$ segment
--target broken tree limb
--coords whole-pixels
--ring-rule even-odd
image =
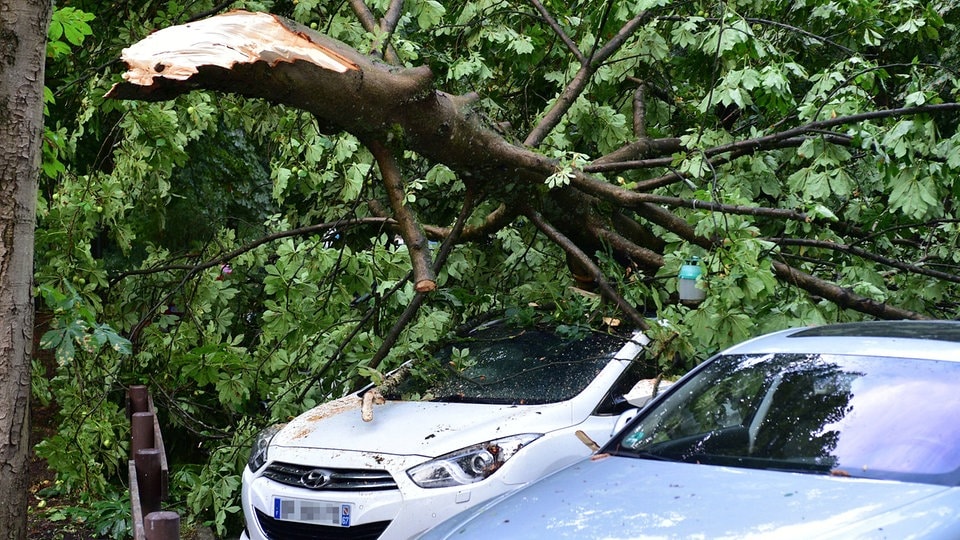
[[[865,313],[869,313],[879,318],[891,320],[909,319],[920,320],[932,318],[926,315],[876,301],[857,294],[851,290],[822,280],[783,263],[778,261],[773,261],[773,268],[775,275],[779,278],[811,293],[818,295],[835,303],[842,308],[851,309]]]
[[[299,24],[270,14],[236,11],[203,20],[159,30],[123,51],[122,60],[129,66],[122,82],[114,86],[107,94],[108,98],[162,101],[199,88],[236,93],[297,107],[352,133],[358,134],[382,131],[391,119],[380,114],[392,105],[397,106],[421,96],[430,90],[432,78],[429,68],[395,69],[379,64],[340,42],[326,37]]]
[[[665,155],[663,147],[676,146],[677,139],[640,140],[591,167],[575,172],[570,185],[545,192],[544,181],[558,170],[557,161],[510,142],[471,113],[469,97],[454,96],[433,88],[433,75],[427,66],[406,69],[385,65],[306,27],[269,14],[238,11],[159,31],[123,51],[123,59],[130,69],[106,96],[119,99],[166,100],[196,89],[224,91],[284,104],[313,114],[321,123],[351,133],[363,141],[389,141],[456,172],[468,187],[477,188],[482,197],[521,209],[533,207],[548,217],[540,221],[582,253],[595,251],[584,246],[603,240],[595,237],[584,243],[583,230],[548,212],[556,201],[581,199],[564,193],[570,189],[596,198],[582,213],[603,214],[601,204],[631,208],[641,217],[685,238],[683,219],[663,207],[703,209],[715,213],[734,213],[769,219],[806,218],[793,209],[764,209],[682,199],[637,192],[656,186],[640,179],[632,191],[587,173],[636,169],[641,164],[619,161],[644,155],[659,156],[644,163],[643,167],[668,166],[674,157]],[[814,122],[758,138],[700,150],[714,165],[767,149],[800,145],[806,137],[817,136],[829,143],[846,144],[837,132],[825,137],[823,132],[847,124],[881,118],[960,110],[960,104],[950,103],[872,112]],[[846,307],[877,316],[916,315],[849,296],[844,289],[809,275],[809,280],[785,265],[776,272],[777,277]],[[576,78],[527,139],[537,143],[565,113],[567,100],[576,98],[586,82]],[[589,56],[587,73],[616,50],[648,17],[644,13],[629,21],[606,44]],[[710,250],[715,240],[698,237],[690,240]],[[667,175],[655,185],[671,183],[680,179]]]
[[[377,388],[373,388],[364,393],[362,400],[361,411],[361,417],[364,422],[371,422],[373,419],[373,406],[385,404],[386,400]]]
[[[428,242],[422,227],[418,222],[412,209],[407,203],[400,170],[389,148],[379,141],[375,140],[365,143],[377,161],[381,174],[401,236],[406,246],[411,259],[414,281],[414,287],[417,292],[430,292],[436,289],[436,278],[430,258],[430,252]]]
[[[407,325],[412,322],[419,308],[426,298],[426,293],[418,292],[413,298],[384,338],[380,346],[367,365],[371,369],[377,369],[381,362],[385,359]],[[434,264],[433,272],[439,272],[458,240],[467,220],[473,211],[475,199],[472,190],[468,190],[466,199],[456,222],[442,244]]]
[[[223,91],[283,104],[311,113],[324,125],[329,125],[365,140],[386,140],[401,136],[406,147],[461,174],[464,181],[498,189],[509,184],[538,185],[558,168],[555,161],[506,141],[500,134],[482,124],[468,109],[473,97],[451,95],[432,88],[433,76],[428,66],[406,69],[381,64],[340,42],[282,17],[268,14],[236,11],[201,21],[160,30],[124,50],[121,58],[129,67],[123,79],[106,94],[108,98],[154,101],[168,100],[197,89]]]

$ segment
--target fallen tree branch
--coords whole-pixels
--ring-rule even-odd
[[[876,262],[899,270],[955,283],[960,283],[960,275],[939,271],[881,256],[856,246],[820,240],[796,238],[769,238],[768,240],[782,246],[801,246],[845,252],[858,257]]]
[[[414,287],[417,292],[432,292],[436,287],[436,277],[430,259],[430,252],[428,242],[412,208],[407,203],[400,171],[392,152],[384,144],[377,140],[373,140],[365,143],[377,161],[399,230],[406,246],[411,260],[414,278]]]
[[[586,269],[591,273],[591,277],[603,296],[612,302],[641,330],[649,330],[649,325],[640,313],[608,283],[600,268],[594,263],[590,257],[549,223],[544,220],[540,214],[534,211],[528,211],[524,214],[530,219],[532,223],[552,241],[562,248],[565,252],[577,262],[580,267]]]
[[[541,186],[559,167],[556,161],[508,141],[468,112],[472,96],[455,96],[433,89],[429,67],[406,69],[382,65],[340,43],[287,20],[261,13],[233,12],[200,22],[161,30],[123,52],[130,69],[107,97],[152,100],[165,100],[197,88],[234,92],[285,104],[310,112],[323,123],[348,132],[365,141],[402,140],[406,148],[454,170],[469,188],[482,188],[485,197],[507,201],[514,207],[551,204],[569,189],[635,210],[640,216],[673,232],[687,228],[684,220],[663,209],[660,205],[809,222],[806,213],[783,209],[731,205],[633,192],[576,170],[568,187],[550,191],[543,200]],[[958,102],[869,112],[817,121],[768,135],[702,150],[713,165],[763,149],[799,144],[805,138],[843,125],[890,117],[960,110]],[[823,296],[833,294],[841,305],[883,317],[895,311],[851,296],[845,291],[813,277],[802,279],[785,267],[777,276]],[[564,91],[565,100],[575,99],[592,70],[606,59],[646,20],[646,12],[626,23],[616,35],[589,57],[583,78],[572,81]],[[533,143],[552,129],[551,123],[566,114],[566,101],[559,100],[527,140]],[[714,240],[681,233],[684,238],[710,249]],[[826,133],[840,144],[850,141],[846,134]],[[544,231],[555,231],[548,221],[537,218]],[[427,264],[420,260],[419,278]],[[663,144],[678,144],[672,139],[662,139]],[[634,145],[640,148],[649,141],[639,141]]]
[[[925,315],[893,306],[858,295],[850,290],[817,278],[790,266],[778,261],[773,261],[774,272],[777,277],[808,292],[826,299],[845,309],[851,309],[884,319],[897,320],[904,319],[920,320],[932,318]]]
[[[411,322],[426,298],[426,293],[418,292],[411,301],[393,326],[384,338],[382,343],[368,364],[371,369],[377,369],[388,354],[405,327]],[[442,244],[435,262],[434,273],[439,272],[458,240],[459,235],[463,230],[466,221],[473,211],[474,199],[472,192],[468,192],[467,197],[456,222],[450,233]]]

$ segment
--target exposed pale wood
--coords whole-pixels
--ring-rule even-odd
[[[357,65],[336,51],[315,42],[305,33],[293,32],[276,17],[270,14],[235,11],[212,18],[162,29],[121,52],[129,70],[123,74],[124,80],[140,86],[151,86],[157,77],[173,80],[186,80],[198,73],[199,67],[212,66],[231,69],[237,64],[265,61],[273,65],[282,62],[307,61],[325,69],[339,73],[359,69]]]

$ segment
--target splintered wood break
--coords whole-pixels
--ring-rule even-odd
[[[142,86],[151,86],[155,77],[177,80],[188,80],[202,66],[216,66],[229,69],[236,64],[264,61],[274,65],[281,62],[307,61],[325,69],[340,73],[359,69],[357,65],[336,52],[314,42],[305,34],[293,31],[271,14],[234,11],[218,16],[160,30],[122,51],[121,59],[128,65],[128,71],[122,75],[127,82]]]

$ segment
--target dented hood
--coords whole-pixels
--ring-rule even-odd
[[[572,407],[569,401],[546,405],[497,405],[404,401],[390,401],[373,407],[373,421],[365,422],[361,419],[360,400],[351,396],[344,400],[320,406],[307,412],[290,422],[271,442],[271,447],[340,450],[411,456],[436,457],[475,444],[520,433],[542,433],[573,424]]]

